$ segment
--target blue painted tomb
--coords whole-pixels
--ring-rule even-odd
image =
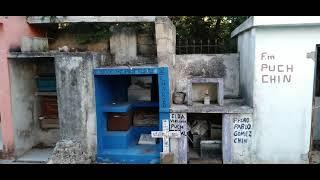
[[[170,98],[170,93],[168,71],[167,67],[144,67],[125,67],[103,68],[98,68],[94,69],[94,77],[96,104],[97,126],[97,162],[110,163],[141,164],[155,164],[160,163],[160,153],[162,150],[162,143],[161,139],[157,144],[138,144],[139,138],[141,134],[150,134],[151,131],[162,130],[162,119],[169,119]],[[127,113],[137,111],[145,108],[153,109],[159,113],[159,122],[158,126],[137,126],[131,125],[128,130],[122,131],[108,130],[108,114],[113,113]],[[128,101],[128,88],[131,83],[131,76],[148,76],[152,78],[151,89],[151,101]]]

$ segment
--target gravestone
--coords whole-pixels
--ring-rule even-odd
[[[163,154],[169,154],[169,142],[170,138],[180,138],[181,136],[181,132],[179,131],[169,131],[169,121],[168,119],[164,119],[162,123],[163,123],[162,128],[164,130],[160,131],[152,131],[151,134],[152,138],[162,138],[163,140]]]

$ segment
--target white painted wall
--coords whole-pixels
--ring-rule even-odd
[[[238,36],[238,50],[240,57],[240,96],[245,99],[245,101],[248,105],[252,106],[253,104],[253,81],[254,75],[255,61],[254,57],[255,49],[255,31],[256,30],[252,29],[249,31],[247,31]]]
[[[320,27],[313,26],[298,27],[261,27],[255,28],[255,49],[250,49],[255,52],[255,62],[253,88],[253,106],[255,110],[255,131],[256,163],[308,163],[308,156],[310,140],[311,123],[312,101],[314,70],[315,62],[311,59],[307,59],[307,53],[314,51],[317,43],[320,43]],[[282,76],[284,74],[291,75],[291,81],[284,83],[262,83],[262,75],[278,75]],[[275,65],[293,66],[293,72],[289,71],[288,73],[280,72],[271,72],[261,71],[262,64]],[[260,55],[264,52],[274,56],[274,60],[262,61]]]
[[[232,163],[233,164],[248,164],[252,162],[252,158],[254,157],[254,153],[252,153],[252,149],[253,131],[254,127],[253,126],[252,114],[223,114],[223,122],[222,126],[223,130],[222,132],[223,150],[223,163],[228,164]]]
[[[266,25],[297,25],[302,24],[306,25],[311,24],[318,24],[319,26],[320,20],[320,16],[254,16],[254,21],[253,26]]]

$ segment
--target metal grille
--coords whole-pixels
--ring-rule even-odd
[[[215,44],[215,42],[211,40],[177,40],[176,50],[176,54],[208,54],[227,53],[233,53],[235,50],[228,48],[223,44],[224,45],[219,45]]]

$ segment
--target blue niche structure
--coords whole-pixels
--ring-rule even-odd
[[[169,119],[170,98],[170,93],[168,73],[168,67],[139,67],[126,67],[104,68],[98,68],[94,69],[95,94],[96,100],[97,128],[97,162],[110,163],[141,164],[156,164],[160,163],[160,153],[162,150],[162,142],[161,138],[156,144],[138,144],[139,139],[141,134],[151,134],[151,131],[158,130],[162,130],[162,119]],[[108,119],[110,114],[117,113],[129,113],[142,108],[152,108],[158,113],[159,124],[154,126],[148,126],[144,127],[131,125],[127,130],[117,131],[109,130],[107,126],[109,126]],[[151,92],[151,101],[142,101],[128,102],[128,88],[130,85],[132,76],[148,76],[152,77]]]

